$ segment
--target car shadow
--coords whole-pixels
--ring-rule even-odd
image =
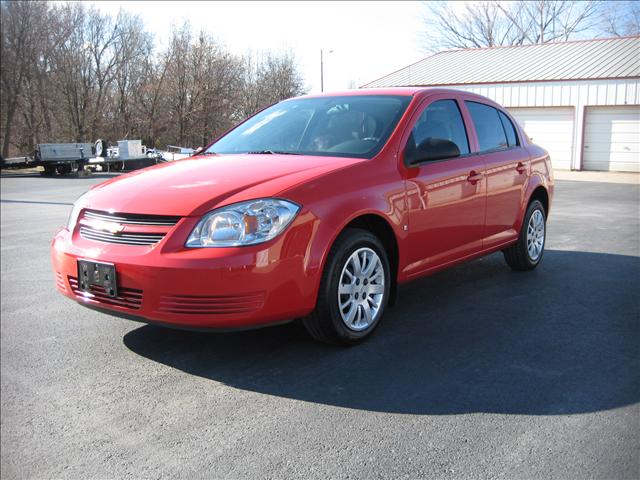
[[[532,273],[511,272],[498,253],[409,284],[402,289],[399,306],[388,310],[384,321],[370,340],[354,348],[333,347],[313,342],[298,323],[242,333],[206,334],[173,330],[147,325],[126,333],[123,343],[134,353],[168,366],[236,388],[303,401],[371,411],[416,414],[460,414],[474,412],[542,415],[574,414],[612,409],[640,401],[638,338],[640,305],[637,289],[640,272],[640,258],[598,253],[547,250],[542,265]]]

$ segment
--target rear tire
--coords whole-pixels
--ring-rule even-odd
[[[517,242],[503,251],[505,260],[512,269],[518,271],[527,271],[536,268],[542,259],[546,240],[546,213],[541,202],[537,200],[533,200],[529,205],[525,214],[519,237]]]
[[[362,341],[371,335],[380,322],[389,298],[390,286],[390,267],[386,251],[378,238],[366,230],[356,229],[347,229],[340,235],[331,249],[323,274],[315,310],[302,321],[306,329],[313,338],[319,341],[332,344],[353,345]]]

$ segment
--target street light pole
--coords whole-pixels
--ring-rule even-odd
[[[320,52],[320,57],[321,75],[321,92],[323,92],[323,51],[321,47]]]
[[[325,91],[324,90],[324,81],[323,62],[323,50],[321,47],[320,52],[320,57],[321,77],[321,92]],[[326,53],[333,53],[333,50],[330,50]]]

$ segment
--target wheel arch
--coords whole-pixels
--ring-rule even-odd
[[[529,197],[527,204],[527,208],[534,200],[540,201],[544,208],[545,212],[545,216],[548,216],[549,208],[549,196],[548,192],[545,187],[539,184],[533,191]]]
[[[523,219],[530,202],[536,199],[540,200],[545,208],[545,216],[548,217],[551,201],[551,197],[550,186],[544,177],[536,173],[534,173],[530,178],[526,189],[522,199],[520,214],[517,219],[516,230],[519,231],[522,226]]]
[[[379,239],[383,245],[388,256],[390,269],[390,276],[391,280],[389,301],[388,305],[392,306],[396,303],[397,291],[397,277],[399,269],[400,249],[400,241],[391,221],[378,211],[361,211],[341,221],[339,227],[334,230],[326,240],[321,242],[322,255],[319,262],[315,268],[318,273],[316,291],[318,290],[320,282],[329,259],[330,253],[337,240],[347,229],[354,228],[362,229],[371,233]]]
[[[357,228],[368,231],[377,237],[381,242],[386,250],[389,262],[391,283],[388,305],[392,306],[396,303],[397,291],[397,280],[399,261],[399,243],[394,230],[387,220],[383,217],[377,214],[367,213],[358,216],[349,221],[341,230],[336,238],[348,228]]]

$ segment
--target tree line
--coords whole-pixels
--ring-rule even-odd
[[[173,28],[165,48],[157,50],[153,34],[146,30],[142,18],[122,10],[114,18],[87,4],[20,1],[1,1],[0,91],[0,141],[3,157],[32,153],[38,143],[53,142],[91,142],[99,138],[114,142],[120,139],[141,139],[149,147],[163,147],[169,144],[197,147],[205,144],[250,114],[277,101],[304,93],[303,81],[292,53],[262,52],[235,56],[205,32],[194,32],[189,23]]]

